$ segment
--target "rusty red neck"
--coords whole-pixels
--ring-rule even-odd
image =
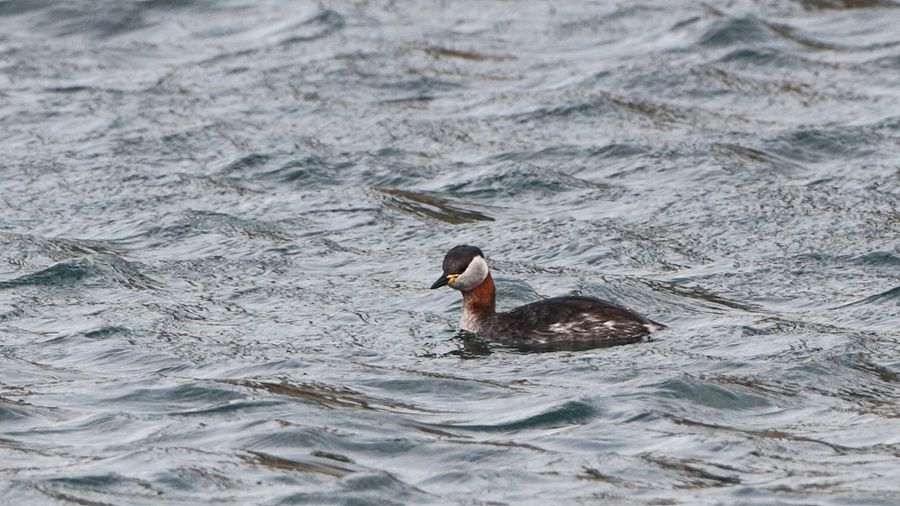
[[[490,272],[481,284],[469,291],[463,293],[464,301],[464,312],[474,316],[489,315],[494,314],[495,310],[495,287]]]

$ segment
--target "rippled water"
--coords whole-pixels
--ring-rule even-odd
[[[111,2],[10,0],[0,3],[0,246],[0,504],[140,504],[573,504],[899,504],[900,495],[900,9],[889,0],[653,2],[396,2],[316,3],[179,0]],[[446,249],[463,241],[483,247],[495,270],[502,308],[569,292],[609,298],[670,326],[648,343],[577,352],[523,353],[457,333],[460,299],[453,290],[429,290]]]

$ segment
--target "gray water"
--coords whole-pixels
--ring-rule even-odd
[[[313,2],[168,0],[63,2],[6,0],[0,8],[0,504],[900,504],[900,8],[889,0],[650,2]],[[459,242],[482,246],[494,270],[501,309],[563,293],[591,295],[619,302],[670,326],[648,342],[603,349],[537,353],[504,347],[458,332],[459,293],[431,289],[445,251]]]

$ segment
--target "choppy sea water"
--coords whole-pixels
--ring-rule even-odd
[[[162,0],[115,2],[0,1],[0,489],[2,504],[900,504],[900,7],[889,0],[650,2],[277,2]],[[644,343],[597,350],[525,353],[458,333],[459,294],[429,289],[447,249],[460,242],[482,246],[494,270],[501,309],[569,292],[620,302],[670,327]]]

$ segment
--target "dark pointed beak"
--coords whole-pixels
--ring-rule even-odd
[[[431,286],[431,289],[435,289],[444,286],[448,284],[448,277],[446,274],[442,274],[440,278]]]

